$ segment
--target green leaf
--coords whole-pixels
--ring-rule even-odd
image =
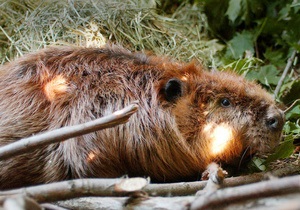
[[[227,17],[228,15],[229,20],[233,21],[231,22],[235,22],[235,21],[240,14],[241,12],[241,4],[243,0],[230,0],[229,3],[228,8],[226,12]]]
[[[282,10],[279,11],[279,20],[287,18],[289,14],[291,8],[290,4],[288,4],[284,7],[280,9]]]
[[[254,166],[261,171],[265,171],[266,169],[265,163],[264,165],[265,160],[257,157],[254,157],[252,160],[253,166]]]
[[[226,56],[230,58],[237,59],[242,58],[244,54],[246,51],[250,51],[253,55],[254,53],[254,35],[252,32],[248,31],[243,31],[242,33],[238,33],[227,43],[228,45],[225,57]]]
[[[262,60],[259,59],[254,57],[249,58],[239,59],[235,61],[230,63],[222,68],[224,69],[228,69],[232,70],[240,75],[243,74],[247,74],[247,73],[249,70],[257,68],[257,66],[263,63]]]
[[[291,4],[291,8],[295,9],[294,10],[294,13],[298,13],[300,9],[300,1],[298,0],[296,1],[295,1]]]
[[[300,117],[300,105],[298,105],[294,106],[290,111],[287,112],[289,113],[286,113],[286,118],[291,120],[292,119],[299,119]],[[300,127],[299,130],[300,132]]]
[[[277,76],[279,72],[275,66],[273,65],[268,65],[261,67],[260,71],[258,75],[259,77],[259,81],[264,84],[270,84],[277,85],[278,81],[279,81],[279,77]]]
[[[273,65],[265,65],[260,68],[258,72],[252,71],[249,72],[245,77],[251,80],[256,80],[263,84],[267,86],[272,85],[276,85],[278,82],[280,78],[280,77],[277,76],[279,72],[275,66]]]
[[[284,56],[284,52],[279,50],[274,50],[271,48],[267,48],[264,54],[264,57],[270,62],[274,65],[276,66],[280,66],[281,67],[286,65],[286,61]]]
[[[285,133],[290,134],[299,134],[300,132],[300,126],[297,124],[293,122],[289,121],[287,122],[286,122],[283,129]]]
[[[284,85],[281,89],[281,99],[285,104],[289,104],[294,101],[298,99],[300,99],[300,79],[298,79]]]
[[[293,143],[294,139],[292,135],[288,135],[282,143],[276,148],[275,152],[266,159],[265,164],[268,164],[273,161],[279,159],[291,157],[289,156],[292,155],[295,148],[294,144]]]

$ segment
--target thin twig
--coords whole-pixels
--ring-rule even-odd
[[[204,189],[197,192],[196,194],[197,196],[208,193],[213,192],[221,188],[222,184],[223,186],[224,178],[228,175],[227,171],[223,170],[219,165],[213,162],[214,163],[209,164],[206,170],[202,175],[202,178],[208,179],[208,181]],[[203,176],[204,175],[206,176]]]
[[[192,210],[197,209],[197,210],[211,208],[215,207],[220,206],[227,203],[239,202],[253,198],[259,198],[272,196],[285,194],[290,193],[296,193],[300,192],[300,175],[288,177],[251,184],[232,188],[228,188],[216,191],[200,197],[193,202],[190,209]]]
[[[295,100],[286,110],[284,110],[285,115],[288,111],[290,111],[299,101],[300,103],[300,99]]]
[[[286,66],[284,70],[282,75],[281,76],[279,81],[274,92],[274,98],[277,98],[278,95],[284,80],[286,77],[286,76],[292,65],[297,53],[297,50],[294,50],[292,53],[291,57],[289,58]]]
[[[115,112],[110,115],[88,122],[82,124],[71,126],[65,127],[37,135],[17,141],[8,145],[6,145],[0,148],[0,160],[8,159],[8,158],[39,148],[39,147],[58,142],[71,138],[82,135],[99,130],[112,127],[127,122],[130,116],[137,111],[138,107],[137,101],[121,110]]]

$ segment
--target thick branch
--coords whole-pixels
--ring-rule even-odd
[[[124,181],[132,180],[130,186],[137,184],[139,185],[143,179],[148,184],[148,179],[138,178],[127,179],[121,178],[115,179],[81,179],[59,182],[24,188],[13,190],[4,191],[0,192],[0,203],[3,203],[4,200],[11,196],[21,195],[24,196],[29,197],[40,203],[47,202],[51,202],[73,198],[87,196],[120,196],[128,193],[128,191],[120,191],[120,186],[118,185],[123,185]],[[117,187],[118,190],[114,189]],[[141,190],[140,188],[136,190]]]
[[[300,175],[288,177],[261,182],[232,188],[227,188],[203,195],[193,202],[191,206],[191,210],[196,209],[205,209],[223,205],[227,203],[239,202],[253,198],[259,198],[272,196],[285,194],[290,193],[300,193]]]
[[[131,115],[137,111],[138,107],[137,101],[121,110],[115,112],[110,115],[88,122],[82,124],[66,127],[40,134],[27,138],[20,140],[0,148],[0,160],[8,159],[8,158],[39,148],[39,147],[58,142],[71,138],[82,135],[99,130],[112,127],[121,124],[126,123]]]
[[[131,203],[127,205],[124,205],[128,202],[128,197],[86,197],[57,202],[56,204],[65,208],[70,209],[80,209],[89,210],[102,209],[109,210],[132,209],[159,209],[168,210],[183,209],[187,209],[188,205],[196,198],[193,196],[181,196],[177,197],[150,197],[147,199],[140,202]]]

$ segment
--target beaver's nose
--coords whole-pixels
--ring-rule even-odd
[[[278,111],[280,112],[273,113],[272,115],[268,116],[268,118],[266,120],[266,124],[269,129],[275,131],[282,130],[284,122],[284,115],[282,111]]]

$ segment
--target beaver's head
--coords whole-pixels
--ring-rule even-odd
[[[284,117],[283,113],[276,105],[271,95],[269,94],[258,85],[232,73],[220,72],[206,72],[198,69],[191,64],[183,70],[181,75],[170,75],[170,79],[166,80],[161,93],[167,105],[175,116],[178,127],[188,144],[190,144],[194,152],[199,153],[199,158],[208,163],[214,161],[230,164],[239,163],[243,158],[257,154],[265,154],[270,152],[278,145],[281,135],[284,122]]]

